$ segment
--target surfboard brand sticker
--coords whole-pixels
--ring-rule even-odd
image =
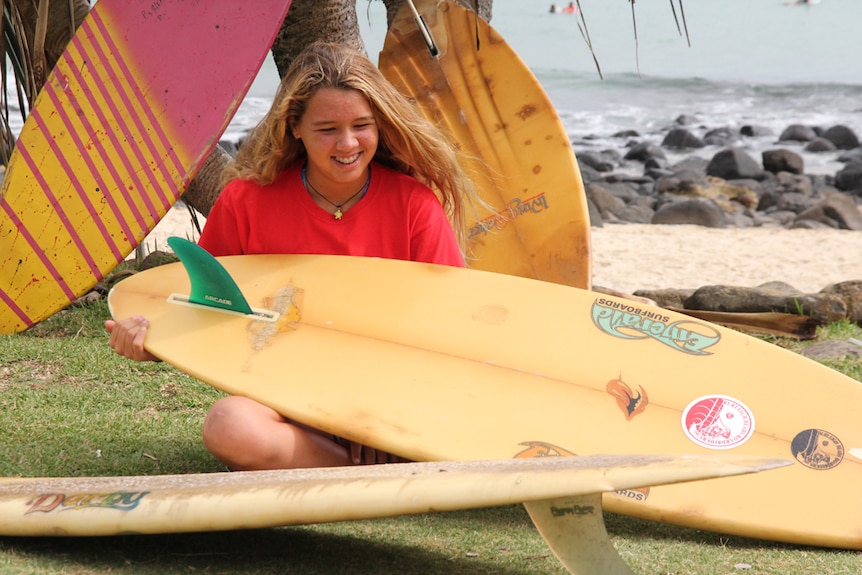
[[[88,508],[98,508],[122,511],[130,511],[135,509],[144,497],[148,495],[149,491],[137,492],[90,493],[69,495],[61,493],[55,493],[41,494],[27,503],[29,507],[25,515],[38,512],[47,513],[71,510],[78,510]]]
[[[561,507],[552,506],[550,509],[552,516],[556,518],[568,516],[577,516],[594,515],[596,512],[596,507],[591,505],[574,505]]]
[[[755,420],[752,412],[743,402],[731,397],[722,395],[702,396],[691,402],[682,413],[681,423],[686,436],[700,446],[717,450],[732,449],[745,443],[753,434],[755,427]]]
[[[721,335],[715,328],[706,324],[686,319],[675,321],[657,309],[650,309],[606,298],[598,298],[594,301],[591,311],[593,323],[603,332],[614,337],[631,340],[651,338],[678,351],[692,355],[712,355],[708,349],[720,341]]]
[[[573,456],[577,454],[549,443],[537,441],[528,441],[519,443],[527,448],[515,454],[514,458],[528,458],[543,457],[566,456]]]
[[[621,377],[611,380],[607,384],[606,389],[609,394],[616,399],[617,404],[623,412],[628,422],[639,414],[644,412],[649,402],[647,394],[643,387],[639,386],[637,392],[633,391],[630,386],[623,381]]]
[[[504,229],[509,223],[522,216],[526,215],[537,214],[549,209],[548,202],[543,191],[537,195],[525,199],[515,198],[509,201],[504,208],[478,221],[469,228],[468,239],[471,239],[477,236],[486,235],[490,232]]]
[[[650,492],[650,487],[644,487],[642,488],[637,488],[614,491],[612,494],[630,501],[640,502],[644,502],[649,498]]]
[[[845,449],[838,437],[827,431],[820,429],[807,429],[797,434],[791,442],[791,450],[795,459],[807,468],[818,470],[829,470],[840,464],[844,460]]]

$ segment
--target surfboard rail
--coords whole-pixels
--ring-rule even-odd
[[[571,573],[578,575],[627,575],[632,574],[609,539],[602,518],[601,492],[667,483],[692,481],[759,472],[790,464],[782,459],[720,455],[655,455],[647,456],[612,455],[603,456],[391,464],[334,468],[154,476],[61,478],[0,478],[0,536],[94,536],[215,531],[306,524],[460,510],[526,502],[543,537]]]

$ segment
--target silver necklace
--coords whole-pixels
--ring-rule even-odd
[[[311,184],[306,175],[306,168],[303,166],[302,173],[302,181],[307,191],[311,191],[336,208],[336,209],[333,215],[335,220],[341,220],[343,216],[342,207],[349,203],[355,198],[366,191],[370,183],[371,169],[369,165],[369,172],[365,183],[359,190],[342,203],[338,204],[333,202],[321,193]]]

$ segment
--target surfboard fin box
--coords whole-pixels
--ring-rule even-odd
[[[167,241],[187,271],[191,284],[191,295],[171,294],[167,300],[172,303],[200,306],[216,311],[239,314],[258,320],[274,322],[281,316],[275,311],[251,307],[234,280],[223,266],[208,252],[194,243],[179,237],[170,237]]]

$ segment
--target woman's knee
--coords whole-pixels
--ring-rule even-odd
[[[214,455],[223,461],[228,460],[235,461],[237,457],[254,456],[251,452],[266,445],[267,437],[266,426],[281,418],[272,410],[252,400],[237,396],[231,396],[220,399],[213,404],[206,415],[202,432],[204,444]]]

